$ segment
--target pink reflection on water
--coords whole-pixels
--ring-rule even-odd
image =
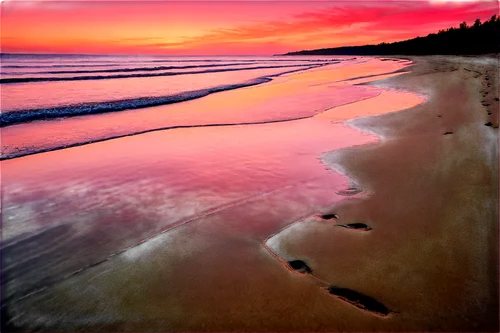
[[[52,281],[75,270],[103,259],[156,233],[210,214],[219,216],[220,225],[262,238],[303,217],[325,209],[341,199],[334,192],[348,185],[347,180],[339,174],[328,170],[319,160],[320,153],[376,141],[377,137],[331,121],[371,114],[378,114],[417,104],[422,100],[406,93],[380,92],[378,88],[356,87],[330,81],[348,76],[347,70],[336,74],[320,71],[285,77],[266,85],[219,94],[181,104],[134,111],[7,127],[3,135],[4,141],[21,142],[26,146],[50,140],[51,136],[70,142],[85,136],[107,135],[154,124],[199,124],[225,121],[236,122],[251,119],[272,120],[282,116],[318,115],[312,118],[279,123],[179,129],[149,133],[19,158],[2,162],[3,218],[3,235],[5,240],[30,237],[63,226],[67,228],[59,241],[40,245],[44,249],[36,260],[38,278],[18,276],[20,289],[6,288],[9,295],[21,294],[45,281]],[[266,200],[282,205],[267,220],[265,210],[271,209]],[[362,98],[368,99],[318,113],[326,108]],[[244,212],[233,217],[225,212],[230,206],[232,211]],[[357,74],[359,69],[353,66],[353,73]],[[382,66],[376,72],[388,69]]]
[[[245,216],[255,216],[267,199],[287,193],[287,201],[281,202],[285,212],[279,220],[274,219],[258,221],[242,216],[233,222],[259,235],[297,219],[319,208],[324,209],[338,199],[334,191],[346,185],[343,177],[335,173],[329,173],[317,158],[321,152],[354,144],[362,144],[374,139],[350,128],[312,119],[290,123],[214,128],[196,128],[152,133],[21,158],[2,162],[4,219],[3,234],[5,240],[30,237],[43,232],[55,233],[60,241],[40,245],[43,251],[31,271],[37,271],[37,278],[20,276],[16,279],[20,289],[7,289],[10,295],[22,294],[46,281],[56,279],[82,267],[98,261],[155,233],[209,214],[223,213],[226,208],[245,204],[246,209],[254,211]],[[58,230],[65,227],[63,236]]]
[[[131,134],[152,129],[181,126],[196,126],[212,124],[232,124],[286,120],[312,116],[327,109],[375,96],[379,93],[379,89],[371,87],[360,87],[343,84],[310,86],[310,82],[321,82],[334,76],[344,77],[348,71],[343,69],[338,72],[331,68],[324,70],[332,75],[326,75],[321,71],[307,72],[276,79],[269,83],[256,86],[218,93],[199,99],[171,105],[96,115],[91,117],[85,116],[53,121],[28,123],[4,128],[2,134],[2,151],[4,155],[16,154],[25,150],[44,150],[78,143]],[[356,73],[360,68],[345,65]],[[364,63],[361,68],[365,68]]]

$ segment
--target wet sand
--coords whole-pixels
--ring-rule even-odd
[[[394,111],[398,112],[359,118],[347,121],[350,126],[373,134],[361,133],[365,138],[353,135],[348,144],[338,144],[330,149],[359,145],[323,154],[314,166],[309,159],[297,159],[298,166],[282,173],[302,181],[292,185],[286,178],[263,191],[254,188],[254,198],[198,218],[115,255],[109,259],[9,305],[10,326],[29,330],[54,331],[458,331],[498,331],[498,134],[498,72],[496,60],[430,57],[416,59],[410,73],[374,82],[360,78],[354,82],[401,90],[400,92],[386,91],[371,100],[371,105],[384,105],[383,110],[367,110],[370,100],[342,106],[322,113],[295,128],[283,127],[284,143],[308,127],[312,138],[327,119],[338,132],[344,127],[342,121],[355,117]],[[106,154],[113,142],[101,143],[46,154],[79,155],[82,161],[106,166]],[[43,161],[41,154],[11,161],[10,176],[28,171],[30,166]],[[127,139],[139,149],[146,142],[161,142],[164,133],[153,133]],[[427,102],[402,111],[406,105],[416,105],[422,100],[411,93],[398,104],[397,97],[405,94],[404,90],[427,96]],[[323,151],[327,147],[314,143],[314,153],[297,143],[299,153],[306,155]],[[143,152],[138,161],[159,165],[156,155]],[[248,146],[263,133],[249,131],[245,136]],[[350,177],[348,184],[334,171],[322,173],[325,165]],[[51,177],[40,170],[36,177]],[[323,141],[329,138],[321,134],[315,140]],[[266,173],[266,163],[256,165]],[[85,171],[71,166],[73,173]],[[304,170],[315,180],[302,175]],[[275,142],[270,149],[282,147]],[[347,127],[342,135],[351,135]],[[262,148],[267,140],[260,138]],[[125,151],[120,159],[128,159]]]
[[[314,216],[293,225],[267,241],[271,251],[285,260],[302,259],[311,267],[313,274],[325,288],[331,286],[349,289],[352,295],[333,296],[367,312],[381,316],[378,310],[359,297],[368,296],[384,305],[388,310],[383,321],[362,323],[359,330],[406,331],[498,331],[498,63],[496,58],[465,58],[417,57],[410,74],[374,83],[376,85],[407,90],[427,95],[428,101],[409,110],[348,121],[351,126],[382,136],[381,142],[323,154],[323,161],[331,167],[342,171],[363,189],[365,194],[344,201],[323,213],[330,222],[325,225],[325,218]]]

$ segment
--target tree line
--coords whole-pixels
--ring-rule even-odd
[[[376,45],[350,46],[309,50],[286,53],[285,55],[432,55],[436,54],[443,55],[468,55],[500,53],[500,16],[494,15],[489,20],[482,22],[478,19],[470,27],[466,22],[462,22],[458,27],[451,27],[445,30],[441,30],[437,33],[432,33],[424,37],[417,37],[412,39],[391,43],[383,43]]]

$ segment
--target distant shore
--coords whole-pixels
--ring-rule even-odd
[[[478,18],[472,26],[468,26],[466,22],[462,22],[457,28],[453,27],[423,36],[396,42],[356,46],[347,46],[297,51],[284,54],[293,56],[298,55],[377,55],[381,56],[414,55],[473,55],[496,54],[500,53],[500,44],[497,37],[500,33],[500,16],[494,15],[488,20],[482,23]]]

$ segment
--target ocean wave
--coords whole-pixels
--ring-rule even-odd
[[[167,66],[145,67],[124,68],[110,69],[82,70],[70,70],[54,71],[32,72],[28,74],[73,74],[96,73],[107,73],[124,72],[147,71],[156,71],[178,69],[204,68],[217,67],[222,67],[244,65],[248,65],[248,63],[232,63],[230,64],[211,64],[197,65],[175,66]],[[9,75],[18,73],[13,73],[5,72],[3,73]],[[21,74],[27,74],[25,73],[20,73]]]
[[[349,61],[357,58],[351,58],[347,59],[267,59],[263,60],[241,59],[203,59],[181,60],[148,60],[126,61],[125,62],[104,60],[86,61],[72,61],[73,64],[53,64],[33,65],[29,64],[25,65],[18,65],[20,64],[12,65],[7,64],[2,65],[2,68],[8,68],[27,69],[32,68],[37,69],[48,68],[46,69],[55,68],[67,68],[90,67],[115,67],[138,64],[145,64],[152,63],[150,64],[165,63],[191,63],[195,62],[204,63],[231,63],[235,65],[234,63],[243,63],[247,64],[251,63],[268,62],[301,62],[305,63],[310,62],[327,62]],[[73,63],[82,63],[77,65]]]
[[[296,65],[264,66],[249,67],[241,68],[234,68],[212,69],[197,71],[178,72],[156,73],[126,74],[106,75],[98,76],[92,75],[88,76],[66,77],[37,77],[15,78],[4,78],[0,79],[0,84],[31,83],[29,82],[66,81],[89,80],[116,79],[127,78],[155,77],[160,76],[169,76],[180,75],[209,73],[222,72],[235,71],[279,68],[300,67],[311,67],[311,64],[298,64]],[[324,64],[318,64],[314,66],[319,66]],[[330,64],[333,62],[329,62],[326,64]]]
[[[314,112],[301,115],[283,115],[269,119],[240,121],[232,122],[234,121],[211,123],[200,123],[176,125],[159,125],[155,127],[125,131],[121,133],[111,133],[108,135],[98,135],[94,137],[85,137],[84,139],[66,143],[62,142],[46,146],[36,146],[4,147],[0,156],[0,160],[7,160],[43,153],[76,147],[133,136],[160,131],[180,129],[196,128],[217,127],[246,126],[289,122],[311,118],[333,107],[327,107],[320,109],[314,110]],[[380,95],[380,91],[373,95],[369,95],[353,101],[349,101],[332,106],[336,107],[361,101],[367,99],[373,98]],[[286,73],[282,73],[274,76],[281,75]],[[268,77],[268,81],[273,80]]]
[[[122,66],[119,64],[103,64],[81,65],[64,65],[58,64],[60,65],[2,65],[2,68],[12,68],[25,69],[34,68],[38,69],[43,68],[68,68],[89,67],[113,67]]]
[[[87,115],[143,108],[176,103],[189,100],[200,98],[208,95],[214,93],[252,86],[264,83],[271,81],[273,77],[323,66],[323,64],[317,64],[306,67],[261,77],[241,83],[223,85],[210,88],[184,92],[177,94],[165,96],[146,97],[102,102],[95,102],[62,106],[58,107],[34,109],[5,112],[0,114],[0,127],[2,127],[39,120],[47,120],[56,118]]]
[[[175,103],[179,102],[203,97],[211,93],[228,90],[259,84],[268,81],[262,80],[254,80],[246,83],[221,86],[213,88],[191,91],[173,95],[157,97],[146,97],[130,99],[101,102],[86,103],[59,107],[35,109],[18,111],[7,112],[0,115],[0,127],[37,120],[41,120],[54,118],[93,114],[142,108]]]

